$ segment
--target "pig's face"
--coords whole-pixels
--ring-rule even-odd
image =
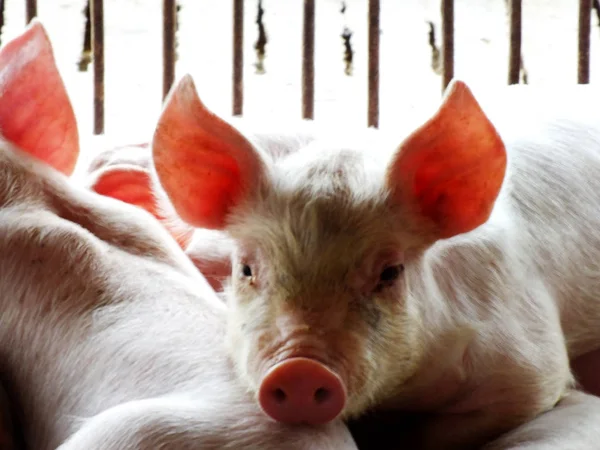
[[[228,230],[237,242],[231,285],[228,290],[228,300],[231,307],[229,328],[230,348],[238,366],[252,388],[258,392],[261,382],[271,367],[286,359],[300,356],[316,359],[337,373],[345,386],[347,398],[345,412],[350,414],[364,410],[380,393],[381,388],[388,385],[390,375],[398,382],[410,374],[418,356],[415,328],[418,324],[415,309],[406,301],[404,271],[413,247],[410,236],[398,231],[398,217],[389,203],[381,167],[364,156],[367,152],[315,149],[285,160],[272,168],[268,180],[255,198],[233,215]]]
[[[302,150],[276,161],[253,146],[240,132],[208,110],[199,100],[191,77],[184,77],[170,94],[155,133],[152,147],[155,172],[177,214],[192,226],[226,231],[235,243],[231,282],[226,291],[231,308],[228,337],[232,358],[266,413],[280,422],[324,424],[341,415],[355,415],[398,388],[412,374],[422,355],[417,293],[411,291],[411,283],[418,283],[419,271],[410,267],[417,254],[435,241],[473,230],[488,219],[504,178],[507,157],[501,139],[464,83],[453,83],[440,109],[429,121],[399,144],[383,150],[374,143],[365,146],[351,136],[349,147],[314,142]]]

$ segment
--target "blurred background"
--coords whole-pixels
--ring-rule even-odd
[[[107,136],[128,136],[120,139],[149,139],[162,104],[162,0],[104,0],[105,66],[105,132]],[[438,56],[442,40],[440,0],[380,0],[380,72],[379,127],[392,127],[400,121],[417,121],[439,102],[442,90],[442,78]],[[262,23],[257,23],[259,0],[245,0],[244,5],[244,116],[299,118],[301,114],[303,0],[262,0]],[[368,71],[368,0],[315,0],[315,39],[314,118],[320,121],[344,121],[351,125],[367,125]],[[201,98],[214,112],[230,115],[232,106],[233,0],[178,0],[175,81],[188,72],[194,77]],[[532,85],[562,86],[577,83],[579,4],[574,0],[522,0],[522,55],[524,67],[520,79]],[[466,80],[478,89],[494,89],[508,84],[509,18],[507,0],[454,0],[454,75]],[[83,139],[93,133],[93,64],[81,64],[85,23],[86,0],[37,0],[37,14],[49,32],[61,72],[74,105]],[[25,0],[4,0],[4,22],[1,32],[2,44],[22,31],[27,20]],[[590,83],[596,83],[600,76],[598,9],[593,9],[591,15]]]

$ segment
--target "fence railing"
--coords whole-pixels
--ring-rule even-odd
[[[88,0],[89,17],[86,26],[86,35],[91,32],[91,39],[94,85],[93,100],[94,104],[94,134],[102,134],[104,130],[104,7],[103,0]],[[312,119],[314,115],[315,69],[314,63],[315,43],[315,20],[316,0],[304,0],[303,17],[302,90],[302,118]],[[372,127],[379,127],[379,71],[380,53],[379,46],[380,0],[368,0],[368,99],[367,124]],[[233,115],[242,115],[244,102],[243,63],[243,32],[244,0],[233,0],[233,69],[232,86],[233,92],[232,111]],[[163,84],[162,95],[164,100],[174,81],[176,57],[175,52],[177,13],[176,0],[163,0]],[[506,0],[509,11],[509,33],[508,84],[519,84],[522,61],[521,49],[522,31],[522,0]],[[594,0],[579,0],[577,83],[582,84],[589,84],[590,72],[590,49],[591,15]],[[454,0],[441,0],[442,44],[442,91],[454,77]],[[37,16],[37,0],[26,0],[26,22]],[[1,19],[4,23],[4,1],[0,0]]]

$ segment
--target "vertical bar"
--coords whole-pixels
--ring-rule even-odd
[[[521,52],[522,30],[522,0],[509,0],[510,28],[509,70],[508,79],[508,84],[519,84],[521,65]]]
[[[177,17],[176,16],[176,4],[175,0],[163,0],[163,86],[162,99],[164,100],[173,85],[175,73],[175,30]]]
[[[368,126],[377,128],[379,123],[379,62],[380,54],[379,49],[380,27],[380,0],[369,0],[368,46]]]
[[[4,18],[5,6],[5,2],[4,0],[0,0],[0,38],[2,35],[2,33],[4,25]]]
[[[592,4],[591,0],[580,0],[579,5],[579,25],[578,48],[578,84],[589,84],[590,68],[590,32],[591,12]]]
[[[88,66],[92,59],[92,45],[91,28],[90,5],[91,0],[87,0],[85,6],[84,13],[85,19],[85,23],[83,45],[82,51],[80,57],[78,64],[80,71],[87,71]]]
[[[443,40],[442,44],[443,64],[442,90],[445,90],[447,86],[454,76],[454,0],[442,0],[442,32]]]
[[[233,115],[240,116],[243,114],[243,41],[244,0],[233,0],[234,15],[233,20],[233,103],[232,107],[233,111]]]
[[[83,47],[83,53],[92,52],[91,24],[90,9],[90,0],[86,0],[86,5],[84,10],[85,20],[84,36]]]
[[[305,119],[314,119],[314,52],[315,0],[304,0],[303,37],[302,91],[302,117]]]
[[[26,18],[28,24],[33,18],[37,16],[37,0],[26,0]]]
[[[93,55],[94,77],[94,134],[102,134],[104,131],[104,73],[105,69],[104,64],[104,37],[103,8],[103,0],[90,0],[92,21]]]

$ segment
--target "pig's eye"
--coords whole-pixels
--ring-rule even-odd
[[[252,271],[250,266],[248,265],[243,265],[242,270],[243,275],[246,277],[251,277],[252,275]]]
[[[380,284],[384,285],[388,285],[392,283],[397,279],[400,274],[404,269],[404,267],[401,263],[400,265],[390,266],[384,268],[380,275]]]

